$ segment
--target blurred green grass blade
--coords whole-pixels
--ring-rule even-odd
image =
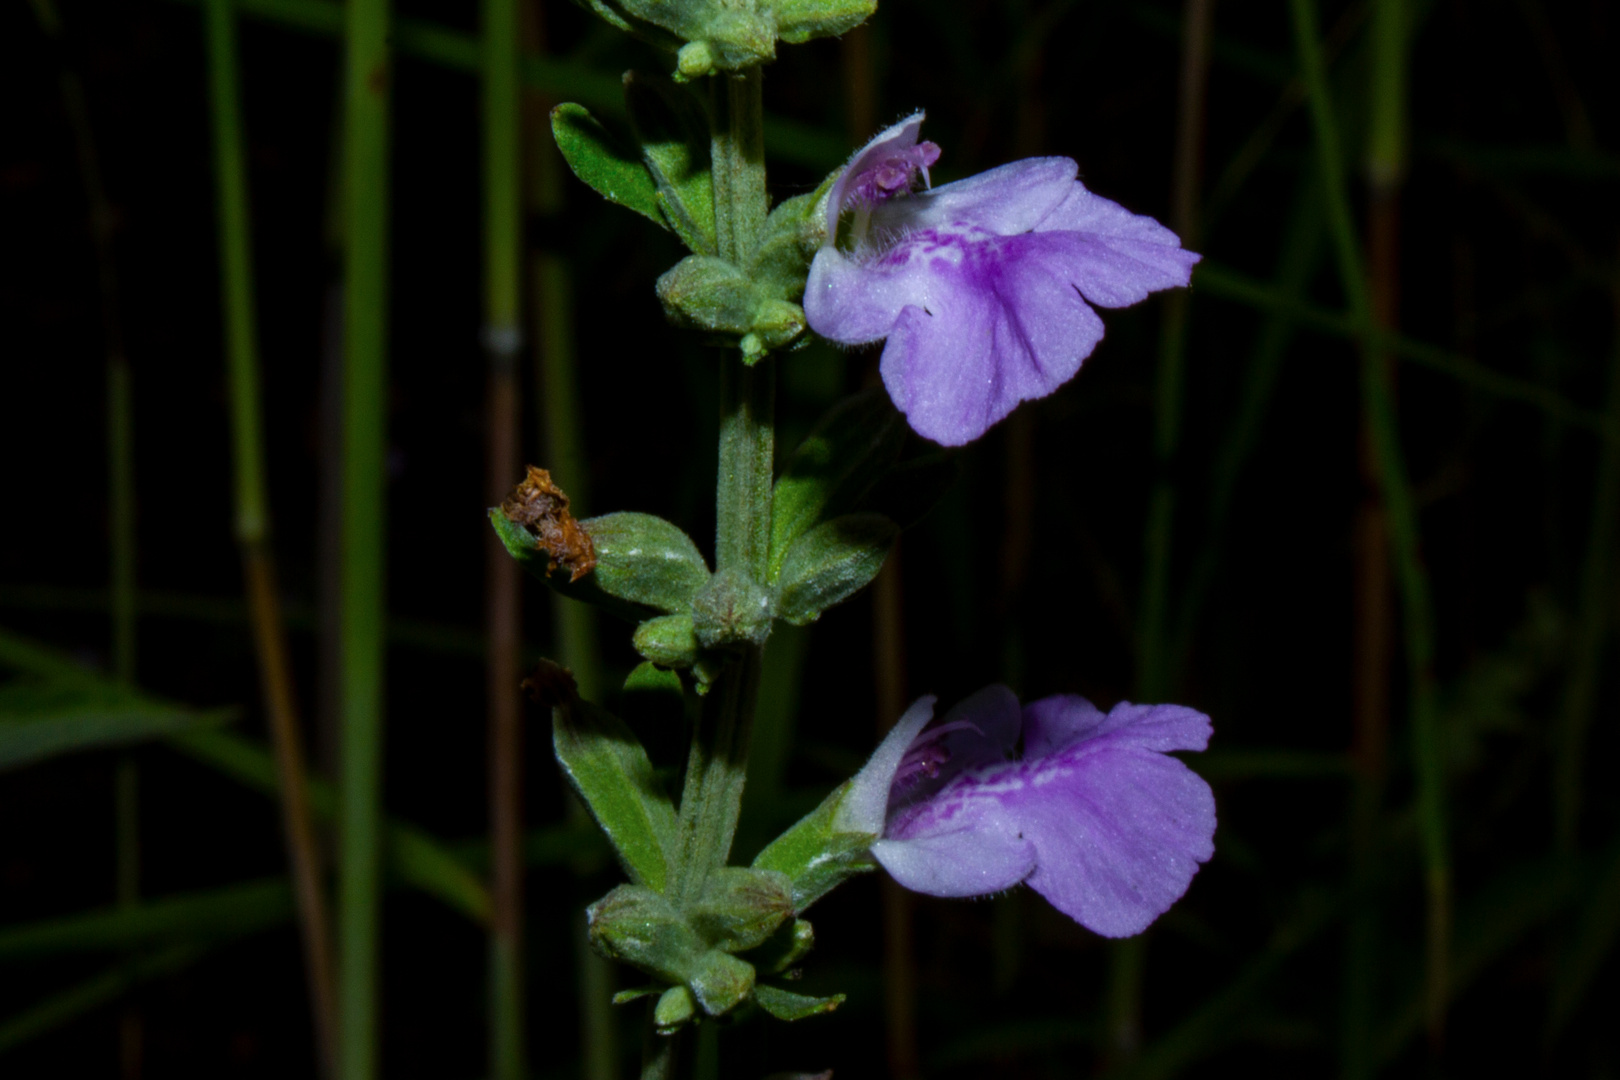
[[[1595,882],[1584,890],[1584,905],[1573,932],[1560,953],[1553,980],[1547,1030],[1548,1042],[1555,1041],[1574,1014],[1600,970],[1620,939],[1620,845],[1614,845],[1608,852]]]
[[[389,870],[401,881],[433,896],[477,922],[487,922],[491,910],[489,892],[480,878],[438,841],[419,828],[390,818],[384,827],[384,846]],[[224,732],[204,731],[173,738],[170,745],[186,755],[220,771],[248,787],[273,797],[277,792],[274,762],[269,750],[248,739]],[[320,777],[310,776],[308,790],[311,810],[319,819],[330,820],[337,801],[331,784]]]
[[[205,937],[247,933],[288,921],[292,915],[292,896],[286,879],[278,877],[222,888],[95,910],[90,912],[0,928],[0,962],[61,953],[132,949],[177,938],[192,940]]]
[[[1297,320],[1287,311],[1270,310],[1255,337],[1244,374],[1237,412],[1227,428],[1211,474],[1206,532],[1181,599],[1171,647],[1171,670],[1184,671],[1205,601],[1217,580],[1227,548],[1233,502],[1244,470],[1259,443],[1285,359],[1297,333]],[[1321,260],[1323,231],[1319,184],[1307,177],[1297,189],[1278,260],[1273,292],[1290,306],[1298,307]]]
[[[63,680],[16,680],[0,686],[0,772],[25,766],[62,754],[128,745],[228,721],[236,714],[232,709],[197,711],[162,703],[81,678],[70,682]]]
[[[487,921],[490,909],[489,895],[481,880],[431,836],[416,827],[390,819],[385,828],[385,845],[390,868],[400,880],[435,896],[477,922]],[[273,797],[277,792],[277,776],[272,753],[252,740],[222,731],[195,729],[169,737],[170,746],[262,793]],[[57,651],[0,628],[0,665],[37,675],[78,682],[112,694],[109,684],[94,672],[86,670]],[[327,781],[311,776],[308,791],[311,808],[318,817],[329,820],[335,810],[335,793]]]
[[[143,618],[166,618],[203,624],[237,626],[248,632],[249,611],[241,597],[221,597],[163,591],[141,590],[137,595],[137,610]],[[470,657],[482,657],[486,648],[480,631],[436,622],[391,617],[386,621],[389,644]],[[34,584],[0,584],[0,607],[22,610],[103,613],[109,610],[109,595],[106,590]],[[308,631],[315,629],[315,614],[310,604],[294,601],[282,608],[287,628]],[[85,670],[77,665],[70,665],[70,670]]]
[[[19,672],[47,678],[68,681],[85,680],[102,681],[100,676],[92,670],[57,651],[18,634],[0,628],[0,666]]]
[[[1497,145],[1470,143],[1458,140],[1436,140],[1418,147],[1422,153],[1464,166],[1473,171],[1496,175],[1556,176],[1582,180],[1609,181],[1620,176],[1620,156],[1561,144],[1547,145]]]
[[[201,958],[207,950],[197,946],[187,945],[124,963],[73,987],[45,998],[33,1007],[0,1022],[0,1055],[49,1032],[94,1009],[117,1000],[136,986],[182,969]]]
[[[1532,406],[1565,423],[1602,434],[1611,439],[1620,439],[1620,432],[1602,413],[1575,405],[1551,389],[1486,368],[1471,359],[1436,346],[1397,335],[1374,335],[1375,342],[1398,357],[1450,376],[1479,391]],[[1355,339],[1365,336],[1355,317],[1294,299],[1283,290],[1206,259],[1194,272],[1194,288],[1265,311],[1286,314],[1303,325],[1341,337]]]
[[[1495,962],[1531,932],[1561,912],[1578,893],[1579,865],[1568,858],[1554,858],[1521,864],[1503,872],[1459,906],[1454,924],[1453,945],[1446,987],[1449,999],[1454,999]],[[1427,1019],[1426,989],[1422,975],[1415,976],[1393,1019],[1377,1038],[1376,1061],[1387,1064],[1395,1059],[1412,1039],[1422,1033]]]
[[[1307,894],[1299,911],[1276,931],[1270,942],[1240,970],[1230,983],[1196,1007],[1172,1029],[1148,1045],[1134,1063],[1104,1075],[1111,1077],[1128,1077],[1132,1080],[1165,1080],[1182,1072],[1190,1064],[1229,1043],[1240,1028],[1237,1022],[1291,957],[1331,926],[1343,910],[1344,898]]]

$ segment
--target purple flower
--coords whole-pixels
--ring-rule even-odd
[[[1011,691],[997,684],[966,699],[926,732],[936,699],[926,696],[911,706],[851,784],[834,820],[838,830],[878,834],[871,853],[900,884],[915,891],[948,898],[991,894],[1025,881],[1060,910],[1103,937],[1126,937],[1140,932],[1184,894],[1199,864],[1212,857],[1216,810],[1208,783],[1167,751],[1205,749],[1211,730],[1208,717],[1185,706],[1119,704],[1106,715],[1078,695],[1057,695],[1021,707]],[[1012,756],[1021,736],[1022,757]]]
[[[885,386],[916,432],[944,445],[960,445],[975,439],[1024,400],[1046,396],[1073,376],[1104,334],[1102,322],[1091,306],[1122,307],[1141,301],[1152,291],[1186,284],[1199,256],[1181,249],[1177,236],[1153,220],[1090,193],[1076,178],[1078,166],[1071,158],[1030,158],[936,188],[913,192],[939,154],[937,145],[917,141],[922,112],[885,131],[856,154],[829,193],[827,241],[813,260],[803,306],[811,329],[833,341],[854,346],[887,338],[880,366]],[[852,216],[841,237],[840,225],[847,213]]]

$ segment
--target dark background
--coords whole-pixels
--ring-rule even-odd
[[[1079,691],[1106,705],[1139,693],[1136,632],[1149,492],[1164,477],[1178,490],[1169,610],[1178,619],[1205,551],[1216,569],[1169,696],[1212,714],[1216,740],[1203,761],[1221,811],[1216,858],[1147,937],[1139,992],[1120,993],[1115,951],[1023,889],[990,901],[913,903],[918,1050],[925,1075],[1065,1077],[1140,1066],[1149,1076],[1339,1073],[1348,911],[1376,910],[1377,1056],[1387,1075],[1617,1075],[1618,792],[1608,769],[1619,747],[1614,534],[1594,529],[1594,509],[1620,498],[1600,485],[1601,436],[1441,371],[1397,364],[1401,431],[1434,597],[1455,900],[1452,995],[1442,1044],[1423,1036],[1424,893],[1400,639],[1392,655],[1389,780],[1378,817],[1376,887],[1349,891],[1356,508],[1363,499],[1357,345],[1347,336],[1287,322],[1276,384],[1258,398],[1249,390],[1267,315],[1193,279],[1181,446],[1164,473],[1156,462],[1154,380],[1166,301],[1105,314],[1109,334],[1076,379],[966,450],[959,484],[902,545],[907,685],[950,701],[998,679],[1028,698]],[[245,732],[262,732],[232,521],[212,177],[199,12],[185,3],[72,0],[59,47],[42,35],[27,4],[0,7],[0,335],[0,622],[99,665],[108,662],[105,361],[87,204],[58,80],[65,64],[82,78],[113,217],[119,304],[135,386],[141,685],[194,705],[246,704]],[[1614,4],[1444,0],[1413,7],[1409,169],[1401,196],[1396,260],[1401,333],[1599,412],[1620,369]],[[388,810],[450,841],[485,830],[484,679],[479,653],[485,549],[478,88],[474,77],[404,56],[394,86],[389,532]],[[1135,210],[1169,220],[1182,13],[1171,3],[887,0],[859,42],[786,47],[766,78],[766,107],[852,146],[895,117],[926,107],[944,181],[1035,152],[1074,156],[1089,187]],[[336,41],[244,14],[241,41],[276,545],[316,760],[331,766],[316,644],[323,340],[335,260],[327,237],[340,51]],[[665,328],[650,283],[680,256],[675,240],[568,179],[566,213],[532,221],[529,240],[571,260],[590,495],[585,512],[646,509],[710,536],[715,355]],[[1219,5],[1207,96],[1200,249],[1211,265],[1269,283],[1293,230],[1319,233],[1306,299],[1328,313],[1346,306],[1319,210],[1293,211],[1316,166],[1284,3]],[[296,934],[290,926],[212,947],[185,969],[135,987],[149,1077],[309,1075],[311,1048]],[[71,757],[0,776],[0,921],[19,925],[112,903],[112,753]],[[385,908],[383,1058],[390,1077],[484,1075],[484,934],[434,900],[397,888]],[[724,1039],[727,1077],[833,1066],[841,1079],[888,1075],[878,884],[873,877],[820,903],[805,988],[851,995],[833,1017],[741,1028]],[[161,896],[279,872],[283,855],[275,805],[159,745],[141,749],[143,894]],[[801,657],[786,716],[796,733],[780,797],[753,812],[782,824],[859,764],[877,733],[870,603],[865,594],[776,645]],[[536,1076],[579,1075],[573,919],[616,875],[544,865],[529,878],[530,1055]],[[1584,751],[1586,792],[1574,851],[1553,844],[1553,754],[1594,586],[1600,679]],[[72,1017],[0,1058],[6,1076],[117,1075],[117,1008]],[[871,381],[876,355],[816,348],[782,358],[782,451],[837,397]],[[1368,22],[1364,5],[1323,8],[1357,214],[1362,214]],[[543,11],[552,50],[605,73],[669,61],[550,0]],[[0,1015],[12,1015],[106,968],[107,954],[70,953],[6,966]],[[1212,521],[1210,490],[1239,414],[1252,405],[1260,422],[1225,517]],[[535,828],[563,820],[563,791],[533,726],[528,817]],[[406,0],[399,13],[473,33],[474,5]],[[550,596],[527,588],[527,643],[547,650]],[[602,626],[603,656],[620,679],[636,659],[620,626]],[[772,165],[773,198],[811,189],[822,171]],[[638,1005],[622,1010],[624,1066],[633,1060]],[[541,454],[529,379],[524,456]],[[872,96],[849,88],[865,48]],[[1549,1020],[1561,987],[1574,1007]]]

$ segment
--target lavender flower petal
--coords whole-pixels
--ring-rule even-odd
[[[1026,758],[1049,756],[1081,740],[1096,749],[1109,745],[1127,745],[1157,752],[1206,750],[1212,730],[1208,716],[1179,704],[1145,705],[1121,703],[1105,714],[1078,695],[1055,695],[1024,706],[1023,731]]]
[[[1000,753],[1010,746],[1008,715],[1017,704],[1005,687],[992,687],[963,702],[934,727],[926,729],[932,698],[913,706],[856,780],[838,815],[858,817],[870,833],[876,784],[890,784],[882,836],[872,847],[873,856],[905,887],[937,896],[982,896],[1025,880],[1059,909],[1101,935],[1116,937],[1136,934],[1184,894],[1200,864],[1213,856],[1214,798],[1206,782],[1165,751],[1204,748],[1211,732],[1207,716],[1177,705],[1142,706],[1125,703],[1105,714],[1081,697],[1062,695],[1032,703],[1020,712],[1025,757],[1007,761]]]
[[[917,836],[881,840],[873,845],[871,853],[899,884],[914,891],[941,897],[971,897],[1003,891],[1025,880],[1036,867],[1036,849],[1019,833],[1019,825],[994,798],[976,798],[950,803],[945,812],[918,824]]]
[[[1140,932],[1185,893],[1200,863],[1213,856],[1214,798],[1207,784],[1180,761],[1157,752],[1127,745],[1112,745],[1096,751],[1081,742],[1038,768],[1016,813],[1023,835],[1034,844],[1038,863],[1027,882],[1059,909],[1094,931],[1108,937],[1124,937]]]
[[[834,816],[834,831],[881,835],[884,829],[891,785],[904,757],[913,741],[932,717],[936,696],[926,695],[917,700],[896,723],[865,765],[848,783],[848,789]]]
[[[1071,193],[1078,167],[1072,159],[1059,157],[1022,159],[912,196],[885,203],[874,211],[872,225],[879,242],[887,232],[936,229],[968,225],[1003,235],[1013,235],[1033,230],[1044,220],[1054,215]]]
[[[906,306],[893,325],[879,368],[892,399],[917,432],[943,445],[962,445],[978,437],[1025,400],[1046,396],[1073,376],[1104,334],[1102,323],[1076,290],[1075,274],[1085,269],[1071,234],[1026,234],[1014,237],[948,238],[925,232],[884,258],[884,263],[904,257],[910,265],[926,260],[932,280],[928,307]]]

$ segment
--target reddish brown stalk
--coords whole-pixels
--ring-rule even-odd
[[[876,133],[876,115],[871,54],[871,27],[863,24],[843,36],[840,45],[846,80],[845,106],[847,131],[853,143],[859,146]]]
[[[486,675],[489,787],[492,857],[492,933],[505,962],[520,964],[523,930],[523,738],[520,691],[520,570],[492,532],[486,544],[486,629],[488,648]],[[507,495],[518,469],[518,396],[515,356],[493,351],[488,386],[487,449],[488,493],[493,504]],[[491,1002],[491,1008],[502,1008],[502,1002]]]
[[[916,1021],[916,978],[914,954],[912,900],[909,893],[885,875],[881,883],[884,953],[883,958],[888,1066],[893,1080],[912,1080],[920,1074]],[[879,738],[897,720],[906,703],[904,620],[899,546],[898,542],[874,583],[872,596],[874,681],[876,693]]]
[[[304,750],[286,643],[273,557],[261,542],[247,542],[242,545],[243,568],[266,715],[277,769],[284,836],[300,922],[316,1047],[322,1076],[334,1076],[336,1011],[328,912],[321,878],[318,847],[308,805]]]
[[[913,931],[914,905],[910,894],[885,875],[880,883],[886,1048],[889,1076],[895,1080],[915,1080],[920,1074],[916,1013],[917,986]],[[873,671],[876,702],[876,728],[880,739],[899,717],[906,703],[903,589],[900,564],[901,550],[897,542],[872,588]],[[864,25],[845,35],[841,44],[845,83],[846,119],[850,141],[859,146],[874,134],[877,120],[870,26]]]

